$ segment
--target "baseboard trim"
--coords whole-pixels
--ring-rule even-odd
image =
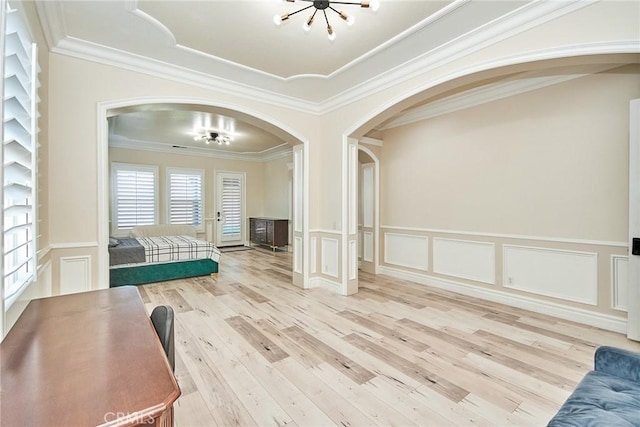
[[[504,304],[523,309],[530,310],[535,312],[581,323],[615,332],[626,334],[627,330],[627,320],[602,313],[594,312],[553,302],[538,300],[533,298],[490,289],[481,288],[424,274],[420,274],[401,270],[385,266],[380,266],[380,273],[393,277],[466,295]]]
[[[341,284],[322,277],[314,277],[309,279],[309,288],[321,288],[326,289],[334,293],[341,294],[341,290],[342,288]]]

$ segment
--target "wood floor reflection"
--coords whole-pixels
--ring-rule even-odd
[[[592,368],[594,350],[601,345],[612,345],[640,351],[640,345],[618,334],[381,275],[359,274],[360,292],[352,297],[336,296],[323,289],[303,290],[291,285],[291,257],[289,253],[252,250],[223,254],[219,276],[171,281],[138,287],[149,311],[158,304],[172,304],[176,314],[176,375],[183,394],[175,404],[176,426],[247,426],[251,425],[346,426],[468,426],[545,426],[585,373]]]

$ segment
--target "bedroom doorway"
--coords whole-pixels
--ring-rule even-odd
[[[245,239],[245,226],[243,221],[245,208],[245,181],[243,173],[229,172],[216,172],[216,211],[215,215],[216,231],[216,245],[220,247],[244,245]]]

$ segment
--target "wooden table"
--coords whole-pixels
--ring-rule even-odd
[[[0,426],[87,426],[172,425],[173,419],[172,405],[181,393],[136,287],[127,286],[103,290],[32,300],[0,346]]]

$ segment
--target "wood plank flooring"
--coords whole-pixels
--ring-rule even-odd
[[[619,334],[393,278],[360,273],[360,293],[346,298],[321,289],[302,290],[291,285],[291,258],[289,253],[249,250],[223,254],[219,276],[178,280],[139,287],[149,313],[157,304],[172,304],[176,314],[176,375],[183,394],[175,404],[176,426],[248,426],[252,425],[345,426],[544,426],[593,364],[594,350],[601,345],[612,345],[640,351],[640,345]]]

